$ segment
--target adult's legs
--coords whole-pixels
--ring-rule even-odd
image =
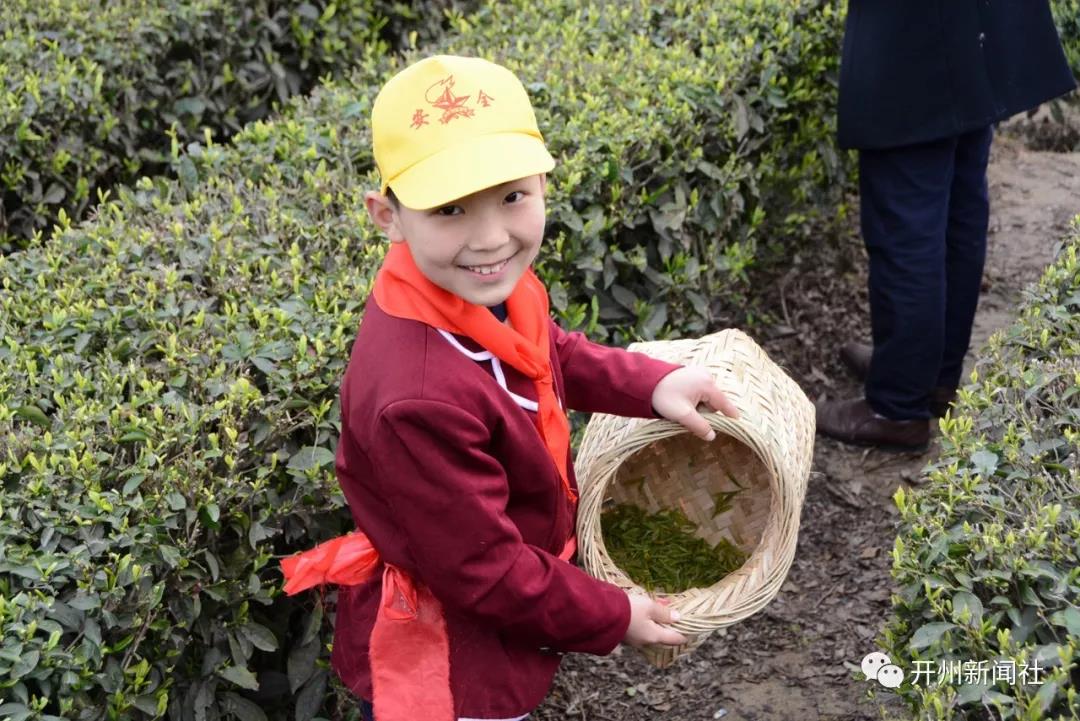
[[[860,194],[862,231],[869,258],[869,282],[871,321],[874,350],[865,386],[866,400],[875,413],[893,420],[929,419],[929,397],[938,380],[945,344],[946,322],[946,239],[957,137],[891,149],[860,151]]]
[[[961,376],[964,357],[968,349],[985,262],[989,216],[989,200],[986,172],[992,138],[992,126],[959,136],[957,140],[954,175],[950,193],[948,225],[946,235],[946,286],[945,341],[937,385],[946,388],[957,388]]]

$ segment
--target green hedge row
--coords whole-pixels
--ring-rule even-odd
[[[1052,0],[1051,5],[1053,13],[1067,57],[1076,77],[1080,80],[1080,0]]]
[[[269,171],[260,183],[241,174],[208,178],[189,194],[181,186],[145,179],[100,209],[98,220],[0,260],[0,447],[0,600],[0,697],[0,717],[19,719],[213,719],[311,719],[323,701],[328,675],[313,665],[322,651],[317,618],[311,635],[285,602],[272,606],[281,582],[273,558],[344,530],[331,467],[339,426],[336,390],[380,250],[362,222],[362,186],[325,168],[343,159],[342,147],[315,121],[281,121],[273,126],[257,125],[245,135],[264,142],[249,149]],[[201,151],[243,159],[246,152],[212,146]],[[258,675],[260,666],[287,672]]]
[[[282,599],[276,559],[350,528],[333,475],[333,453],[339,431],[338,385],[383,246],[364,214],[362,195],[375,185],[366,120],[374,95],[389,71],[407,61],[368,51],[347,83],[328,82],[273,122],[255,121],[227,144],[175,142],[170,159],[179,180],[143,179],[99,208],[96,218],[0,260],[0,693],[0,715],[15,719],[311,719],[333,706],[326,661],[328,633],[317,598]],[[562,322],[610,340],[696,332],[710,319],[711,303],[735,303],[729,284],[785,230],[796,243],[804,219],[830,215],[845,179],[842,159],[830,154],[839,24],[833,3],[814,1],[672,2],[660,13],[652,4],[515,0],[453,17],[454,37],[429,49],[481,53],[511,66],[529,86],[558,165],[550,187],[551,238],[540,265]]]
[[[1076,218],[1076,232],[1038,284],[1028,291],[1017,322],[992,338],[951,416],[941,421],[942,453],[928,471],[927,485],[912,493],[896,492],[902,529],[895,544],[893,574],[900,588],[894,599],[895,616],[885,631],[884,648],[909,677],[899,691],[920,719],[1076,719],[1080,704],[1080,401],[1080,219]]]
[[[546,139],[559,162],[549,200],[550,252],[544,255],[538,269],[552,292],[554,310],[574,326],[585,325],[594,339],[621,344],[638,337],[704,333],[720,311],[739,304],[737,289],[750,265],[774,254],[785,256],[813,227],[809,220],[833,213],[846,186],[847,159],[834,151],[835,91],[842,28],[836,2],[821,0],[781,3],[770,0],[745,0],[729,3],[690,2],[613,4],[560,2],[491,4],[471,20],[457,22],[458,33],[433,49],[465,55],[479,50],[527,80]],[[354,76],[354,83],[374,89],[376,79]],[[512,31],[516,26],[534,29],[527,36]]]
[[[167,157],[170,127],[183,142],[202,138],[207,127],[219,138],[232,134],[246,122],[267,116],[275,105],[296,94],[308,92],[324,74],[340,74],[365,47],[387,48],[386,38],[400,38],[409,30],[420,29],[428,39],[436,31],[449,0],[433,0],[418,10],[387,0],[311,0],[297,3],[278,0],[126,0],[104,3],[93,0],[6,0],[0,18],[0,75],[5,79],[0,98],[0,252],[22,244],[62,216],[79,219],[111,185],[161,170]]]

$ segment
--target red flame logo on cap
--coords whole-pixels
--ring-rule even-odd
[[[453,120],[464,117],[466,118],[475,116],[475,108],[469,106],[468,102],[473,95],[456,95],[453,91],[456,82],[452,74],[429,86],[425,93],[425,101],[432,107],[442,111],[439,120],[441,124],[446,124]],[[411,128],[418,129],[428,124],[428,113],[418,107],[412,117]],[[493,97],[480,90],[475,101],[475,105],[487,108],[495,102]]]

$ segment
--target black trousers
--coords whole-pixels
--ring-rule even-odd
[[[991,126],[961,135],[910,146],[859,152],[861,228],[869,259],[869,291],[874,352],[865,388],[867,401],[875,412],[893,419],[929,419],[928,401],[935,386],[957,388],[969,344],[985,260],[989,205],[986,171],[992,137]]]

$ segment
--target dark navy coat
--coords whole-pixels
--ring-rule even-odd
[[[1076,85],[1064,56],[1047,0],[849,0],[841,65],[838,134],[840,147],[865,149],[895,147],[948,137],[991,124],[1073,90]]]

